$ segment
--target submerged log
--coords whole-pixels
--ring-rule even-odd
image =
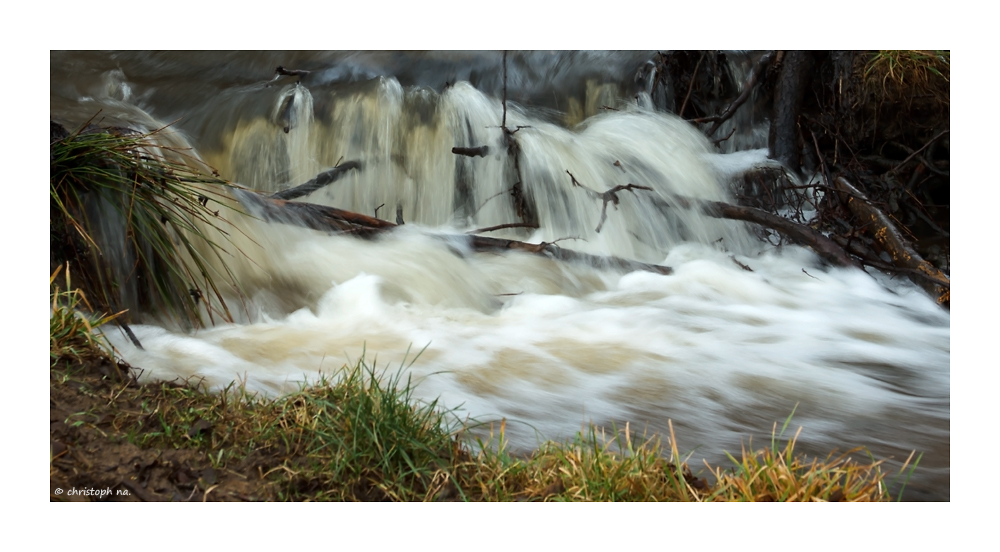
[[[902,235],[887,215],[869,202],[866,197],[843,176],[838,176],[834,181],[836,189],[840,192],[841,200],[845,202],[854,215],[862,221],[864,226],[878,244],[890,257],[894,266],[921,273],[920,277],[913,274],[908,274],[911,280],[936,298],[939,304],[947,305],[950,301],[950,280],[943,272],[921,257]]]
[[[359,237],[368,238],[400,225],[358,213],[315,204],[287,201],[246,191],[237,191],[236,195],[241,204],[251,212],[266,221],[300,226],[312,229],[349,234]],[[672,273],[672,268],[610,256],[597,256],[561,248],[552,243],[531,244],[519,241],[473,235],[444,235],[445,239],[452,243],[467,243],[473,250],[483,252],[503,250],[516,250],[544,256],[556,260],[586,263],[596,267],[617,269],[627,271],[641,270],[667,275]]]
[[[471,246],[477,251],[517,250],[541,255],[558,260],[585,263],[595,267],[616,269],[628,272],[639,270],[666,275],[672,274],[673,270],[669,267],[625,259],[613,256],[598,256],[561,248],[552,243],[533,244],[512,240],[473,235],[467,237],[470,241]]]
[[[308,203],[288,201],[247,191],[237,190],[236,195],[239,202],[250,211],[250,214],[258,216],[268,222],[275,222],[300,226],[317,230],[345,232],[354,232],[370,228],[375,230],[396,227],[394,223],[365,215],[332,207]]]

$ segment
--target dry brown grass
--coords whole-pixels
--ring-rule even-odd
[[[945,106],[950,105],[950,51],[876,51],[863,58],[862,79],[866,92],[881,102],[900,102],[908,104],[918,97],[931,97]]]

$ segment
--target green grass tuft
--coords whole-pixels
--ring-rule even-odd
[[[88,313],[93,311],[82,291],[72,287],[69,267],[67,264],[65,278],[66,290],[61,290],[57,284],[50,291],[50,298],[52,302],[50,317],[50,367],[58,362],[75,363],[86,363],[98,360],[113,358],[113,350],[110,344],[97,329],[123,313],[107,315],[93,315]],[[49,278],[51,287],[62,267],[58,267]]]
[[[186,325],[201,325],[203,311],[213,320],[215,316],[232,319],[221,290],[226,289],[233,296],[242,297],[239,286],[224,260],[233,254],[225,248],[231,226],[219,211],[238,210],[226,191],[229,184],[213,176],[206,176],[197,169],[199,163],[180,150],[155,143],[157,132],[142,134],[116,129],[89,129],[53,139],[50,145],[50,247],[54,263],[74,262],[82,288],[99,308],[116,311],[141,309],[165,314]]]

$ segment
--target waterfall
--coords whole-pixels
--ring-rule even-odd
[[[112,87],[90,73],[52,75],[52,116],[84,120],[101,106],[117,120],[152,128],[176,120],[171,136],[193,147],[192,153],[232,181],[266,193],[292,187],[346,160],[362,166],[302,200],[394,220],[398,205],[406,225],[368,241],[233,215],[234,239],[247,257],[236,255],[231,265],[250,297],[235,322],[188,333],[153,323],[133,327],[145,351],[114,331],[108,336],[127,362],[144,369],[143,378],[199,377],[215,391],[240,378],[250,390],[274,396],[368,354],[381,368],[406,366],[419,395],[483,420],[506,418],[512,445],[530,450],[540,438],[565,439],[587,422],[636,426],[664,434],[671,419],[681,442],[720,465],[751,433],[762,439],[797,406],[793,425],[803,425],[800,450],[818,455],[865,445],[877,456],[904,460],[913,448],[926,453],[912,485],[933,497],[948,498],[950,455],[950,315],[908,282],[825,265],[810,251],[790,245],[777,249],[757,240],[747,225],[656,204],[678,196],[733,202],[728,178],[765,160],[766,122],[749,102],[715,136],[738,130],[720,155],[698,128],[657,108],[657,96],[683,97],[683,91],[653,89],[648,71],[636,79],[650,53],[529,53],[511,57],[506,123],[519,150],[516,168],[504,138],[498,53],[296,54],[320,69],[300,83],[267,74],[274,58],[241,53],[215,74],[187,78],[177,72],[169,86],[153,77],[165,62],[135,53],[119,57]],[[535,243],[558,241],[559,247],[671,266],[674,274],[624,273],[521,253],[475,253],[449,235],[521,220],[510,190],[518,180],[539,228],[511,228],[488,234]],[[574,183],[567,171],[582,185],[598,193],[626,183],[651,188],[620,192],[600,228],[603,201]],[[99,53],[54,54],[54,65],[76,67],[62,56],[103,72],[112,70]],[[732,55],[730,71],[739,83],[750,69],[751,55]],[[489,147],[484,158],[454,155],[455,147]]]

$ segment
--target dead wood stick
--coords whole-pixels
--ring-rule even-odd
[[[287,76],[298,76],[303,77],[309,75],[312,71],[300,70],[288,69],[283,66],[279,65],[275,71],[276,75]]]
[[[763,72],[765,68],[775,56],[775,51],[769,51],[760,58],[754,66],[748,79],[743,89],[740,94],[726,109],[722,114],[717,117],[712,127],[707,131],[706,135],[710,137],[717,131],[721,124],[730,118],[735,112],[749,97],[760,76]]]
[[[688,89],[683,101],[680,111],[678,112],[678,116],[682,118],[687,104],[693,89],[694,84],[696,79],[698,70],[706,54],[703,51],[696,64],[694,69],[690,80]]]
[[[538,224],[520,223],[506,223],[508,224],[503,224],[474,230],[466,233],[469,234],[476,234],[510,228],[525,228],[538,229]]]
[[[145,350],[141,343],[135,335],[127,323],[121,322],[116,322],[121,328],[130,340],[137,348],[141,350]]]
[[[718,147],[722,142],[727,141],[734,133],[738,129],[734,126],[730,133],[724,138],[713,140],[713,144]]]
[[[485,157],[489,151],[489,147],[485,145],[483,146],[465,148],[467,147],[452,147],[452,153],[455,154],[471,157]]]
[[[666,275],[672,274],[673,270],[669,267],[639,262],[612,256],[597,256],[558,247],[552,243],[532,244],[518,241],[480,236],[469,236],[473,248],[478,251],[501,250],[518,250],[541,255],[558,260],[580,262],[603,268],[611,268],[626,271],[632,271],[641,270]]]
[[[274,199],[287,200],[295,199],[312,193],[320,188],[325,186],[337,180],[345,173],[349,170],[360,170],[361,166],[360,162],[356,161],[349,161],[334,168],[319,174],[315,177],[305,183],[295,187],[274,193],[270,197]]]
[[[924,150],[933,144],[941,137],[945,134],[951,132],[948,130],[944,130],[936,135],[919,149],[913,151],[901,162],[893,168],[890,172],[896,172],[913,158],[919,154]],[[931,163],[921,157],[920,159],[924,165],[937,174],[946,176],[949,174],[941,171],[935,167],[933,167]]]
[[[884,213],[866,200],[864,195],[841,175],[834,180],[835,187],[843,193],[841,200],[846,202],[850,210],[864,223],[881,248],[889,254],[895,266],[922,272],[931,282],[926,278],[917,279],[911,275],[911,280],[934,296],[940,305],[950,302],[950,280],[944,273],[925,260],[910,246],[896,227]]]

